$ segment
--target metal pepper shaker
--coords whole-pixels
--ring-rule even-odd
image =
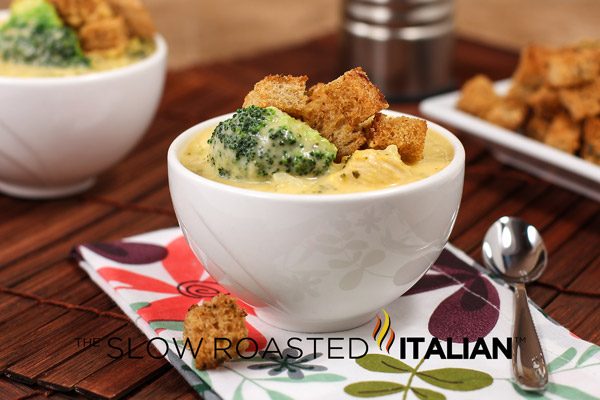
[[[363,67],[371,79],[389,99],[398,100],[418,99],[451,88],[453,84],[452,73],[453,33],[453,0],[344,0],[343,39],[343,62],[346,70],[357,66]]]

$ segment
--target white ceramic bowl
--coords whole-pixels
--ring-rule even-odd
[[[465,157],[463,148],[458,139],[447,130],[429,121],[429,126],[439,132],[453,145],[455,156],[445,169],[423,180],[391,188],[361,193],[324,195],[294,195],[259,192],[226,185],[196,175],[181,164],[177,157],[193,135],[231,116],[225,115],[200,123],[183,133],[171,144],[168,154],[169,186],[178,221],[192,249],[215,280],[243,300],[256,308],[257,315],[269,324],[288,330],[308,332],[322,332],[349,329],[371,320],[378,310],[403,294],[423,275],[439,255],[447,241],[456,218],[462,193]]]
[[[94,177],[119,161],[136,145],[148,127],[155,113],[163,90],[167,53],[167,47],[163,37],[156,35],[157,50],[146,59],[122,68],[76,76],[43,78],[0,77],[0,192],[20,197],[33,198],[49,198],[69,195],[88,189],[94,182]]]

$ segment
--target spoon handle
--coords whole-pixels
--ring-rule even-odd
[[[545,389],[548,381],[548,376],[546,364],[539,340],[530,311],[525,286],[522,282],[515,284],[515,319],[513,337],[512,357],[513,373],[518,385],[524,390],[535,391],[541,391]]]

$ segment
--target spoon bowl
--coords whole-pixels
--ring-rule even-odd
[[[505,216],[497,220],[488,230],[485,236],[482,248],[483,260],[486,267],[509,283],[524,283],[531,282],[539,278],[545,269],[547,262],[547,252],[542,239],[537,229],[523,220],[518,218]]]

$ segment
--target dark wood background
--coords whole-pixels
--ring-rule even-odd
[[[148,133],[132,154],[101,176],[96,187],[84,195],[57,201],[24,201],[0,195],[0,350],[0,399],[50,398],[57,399],[80,397],[146,399],[196,399],[193,391],[168,363],[150,358],[113,360],[108,357],[105,341],[98,348],[77,346],[76,338],[117,336],[131,339],[133,348],[139,350],[145,346],[145,338],[106,295],[95,285],[70,257],[70,248],[83,242],[117,239],[151,230],[175,225],[167,184],[166,151],[171,141],[186,128],[205,119],[235,110],[256,81],[269,73],[308,74],[313,82],[330,80],[340,72],[336,63],[339,46],[336,37],[326,37],[303,46],[237,62],[228,62],[169,73],[165,93],[157,116]],[[529,286],[531,297],[552,317],[586,340],[600,344],[600,204],[554,186],[497,162],[484,147],[469,136],[456,132],[467,151],[467,165],[462,205],[451,239],[454,244],[479,260],[481,239],[488,226],[501,215],[517,215],[536,225],[541,231],[550,253],[549,266],[540,283]],[[465,41],[459,41],[456,51],[456,75],[460,82],[476,73],[483,72],[495,79],[508,77],[517,63],[517,55]],[[417,103],[392,104],[393,109],[417,114]]]

